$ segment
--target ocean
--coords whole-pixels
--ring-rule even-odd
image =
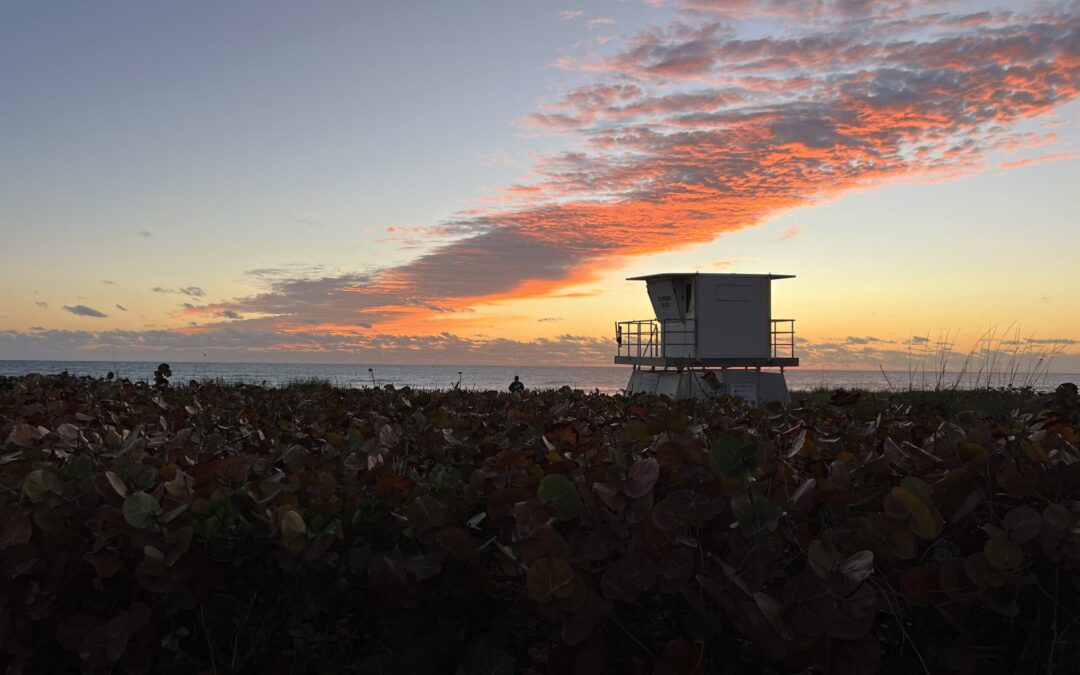
[[[383,386],[387,384],[429,389],[446,389],[456,386],[472,390],[505,390],[516,374],[530,388],[557,388],[565,386],[614,394],[626,386],[631,370],[626,366],[507,366],[356,365],[185,362],[171,362],[172,382],[205,381],[238,382],[279,386],[293,382],[316,379],[345,387]],[[853,388],[876,390],[934,389],[940,378],[932,371],[830,370],[793,368],[785,371],[790,390]],[[151,380],[158,362],[107,361],[32,361],[0,360],[0,375],[14,376],[32,373],[53,374],[65,371],[73,375],[105,376],[108,372],[133,380]],[[1039,391],[1051,391],[1062,382],[1080,382],[1080,374],[1050,373],[1032,379],[1029,373],[995,373],[989,380],[994,387],[1033,385]],[[959,380],[961,388],[985,385],[987,378],[984,373],[977,383],[972,374],[945,373],[939,380],[948,388]]]

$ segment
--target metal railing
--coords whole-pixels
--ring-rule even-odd
[[[693,356],[696,352],[696,323],[695,319],[675,320],[648,319],[616,322],[617,355],[628,357],[662,358],[670,355],[682,357]]]
[[[794,319],[771,319],[771,346],[772,358],[795,358],[795,340]]]
[[[692,357],[697,356],[696,333],[696,323],[695,319],[673,320],[648,319],[617,322],[615,328],[618,356],[643,358]],[[770,348],[771,358],[795,358],[795,336],[794,319],[771,319]]]

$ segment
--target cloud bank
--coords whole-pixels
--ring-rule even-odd
[[[1080,92],[1080,11],[1074,3],[1056,11],[948,13],[944,4],[888,3],[872,13],[864,2],[682,2],[689,12],[673,24],[640,32],[613,54],[581,57],[574,65],[593,78],[520,122],[535,133],[565,135],[577,149],[542,158],[533,168],[534,181],[505,189],[503,207],[441,223],[438,233],[455,239],[402,266],[358,275],[274,279],[263,294],[197,309],[211,316],[226,311],[272,317],[283,330],[319,325],[387,330],[421,327],[424,319],[492,298],[540,295],[595,276],[607,263],[710,241],[723,233],[754,226],[782,211],[834,197],[849,190],[900,180],[934,181],[986,169],[990,152],[1036,146],[1047,139],[1016,129],[1021,122],[1049,114]],[[747,37],[734,16],[768,15],[777,23],[776,37]]]

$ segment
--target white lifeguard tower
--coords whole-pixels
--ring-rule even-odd
[[[794,278],[794,275],[667,273],[628,278],[645,282],[655,319],[616,322],[617,352],[614,363],[634,366],[626,391],[628,395],[644,392],[680,398],[711,398],[726,394],[740,396],[748,401],[790,401],[783,369],[800,365],[794,349],[794,319],[774,319],[771,315],[771,284],[773,280]]]

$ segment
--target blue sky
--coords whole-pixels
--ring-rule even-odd
[[[119,349],[124,357],[177,358],[207,349],[222,360],[287,360],[301,350],[328,361],[437,358],[490,362],[561,359],[593,363],[606,361],[611,322],[646,312],[643,293],[623,277],[663,269],[798,273],[778,295],[777,313],[798,316],[809,360],[823,366],[871,367],[898,357],[896,345],[928,331],[960,331],[963,350],[990,324],[1013,324],[1061,347],[1066,367],[1080,337],[1080,294],[1072,283],[1077,177],[1078,4],[1030,2],[1021,7],[969,2],[890,2],[866,9],[850,1],[610,2],[322,4],[316,9],[291,3],[6,3],[0,11],[0,87],[11,94],[0,109],[0,228],[10,262],[0,270],[0,358],[96,358]],[[870,334],[882,343],[832,349],[850,337]],[[897,120],[917,117],[927,130],[925,140]],[[767,113],[764,127],[742,122]]]

